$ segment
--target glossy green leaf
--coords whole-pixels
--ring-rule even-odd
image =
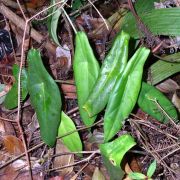
[[[61,140],[62,140],[64,145],[71,151],[73,152],[82,151],[82,143],[79,135],[78,132],[75,132],[64,137],[63,136],[71,132],[76,130],[76,128],[72,120],[62,111],[61,114],[61,121],[58,131],[58,137],[62,137]]]
[[[150,66],[148,73],[148,82],[152,84],[153,85],[154,85],[169,77],[174,74],[180,72],[180,63],[172,63],[160,60]]]
[[[34,108],[36,112],[40,127],[40,131],[41,137],[46,144],[52,147],[55,144],[57,135],[58,135],[58,130],[60,122],[61,108],[61,99],[59,90],[57,85],[53,79],[46,70],[42,62],[41,56],[39,51],[35,49],[31,49],[28,53],[28,89],[30,96],[31,103]]]
[[[147,171],[147,175],[150,179],[154,173],[156,169],[157,164],[155,159],[150,165]]]
[[[119,167],[124,156],[127,151],[133,147],[136,143],[134,140],[134,138],[128,134],[125,134],[123,135],[111,142],[103,144],[100,145],[100,150],[102,155],[103,155],[110,160],[110,161],[114,166],[118,166]]]
[[[152,116],[154,118],[163,123],[167,123],[169,120],[167,116],[163,113],[163,109],[175,122],[178,122],[177,117],[178,116],[175,108],[173,104],[167,99],[165,95],[162,94],[159,90],[152,86],[144,82],[143,81],[140,93],[138,99],[138,104],[141,109],[145,112]],[[158,104],[161,106],[160,108],[158,105]]]
[[[104,136],[105,142],[106,142],[112,138],[120,129],[123,125],[125,119],[128,117],[135,105],[137,100],[141,85],[141,81],[142,77],[143,69],[144,64],[150,52],[150,50],[146,48],[139,48],[135,53],[131,59],[129,61],[124,71],[118,75],[117,79],[110,96],[106,110],[104,118]]]
[[[13,85],[11,89],[6,96],[4,103],[5,108],[10,109],[16,108],[18,104],[18,82],[19,66],[15,64],[13,66],[13,75],[15,79],[15,83]],[[26,97],[28,93],[27,86],[27,73],[25,69],[22,69],[21,78],[21,99],[24,100],[25,100]]]
[[[59,8],[56,6],[55,6],[51,8],[50,9],[48,14],[50,15],[48,19],[48,31],[51,37],[55,43],[59,46],[60,46],[60,45],[57,34],[57,30],[59,18],[61,14],[61,12],[60,8]],[[55,4],[56,2],[56,0],[51,0],[51,5]]]
[[[129,38],[130,38],[128,34],[122,31],[116,38],[112,47],[105,59],[102,66],[101,71],[94,87],[84,106],[90,117],[95,115],[102,111],[106,105],[108,101],[110,92],[111,92],[113,87],[116,80],[117,74],[121,73],[124,69],[127,63],[128,55],[128,50]]]
[[[98,76],[99,72],[99,65],[95,57],[91,48],[87,37],[85,33],[83,32],[78,32],[76,35],[76,44],[74,61],[73,65],[75,80],[77,92],[79,109],[81,117],[85,125],[90,126],[88,125],[92,125],[95,120],[96,116],[91,118],[89,117],[87,112],[83,109],[83,106],[93,87]]]
[[[145,180],[146,178],[146,176],[144,174],[136,172],[132,172],[128,174],[129,175],[127,176],[133,180]]]

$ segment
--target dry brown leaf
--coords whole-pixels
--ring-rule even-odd
[[[176,89],[180,88],[178,84],[173,80],[172,79],[168,79],[166,80],[161,83],[157,85],[156,84],[156,88],[157,88],[162,92],[166,93],[175,92],[176,90]]]
[[[50,178],[50,180],[63,180],[65,179],[61,176],[57,176]]]
[[[11,135],[6,135],[8,136],[3,136],[3,142],[6,149],[9,153],[14,155],[16,156],[22,154],[24,151],[24,147],[22,141],[16,137]]]
[[[5,129],[4,122],[2,121],[0,121],[0,133],[3,134],[5,133]]]
[[[74,155],[72,154],[68,155],[66,155],[55,157],[54,162],[54,166],[55,168],[64,166],[69,165],[74,163]],[[56,154],[64,153],[66,152],[70,152],[64,145],[60,140],[58,140],[56,146]],[[64,176],[72,172],[73,170],[73,166],[71,167],[65,168],[61,170],[61,176]]]
[[[102,173],[98,167],[96,167],[94,172],[93,175],[92,180],[105,180],[105,178]]]
[[[3,180],[12,180],[16,179],[19,173],[19,172],[14,169],[11,165],[8,166],[3,169],[3,171],[1,171],[0,175],[0,179]]]
[[[178,89],[173,95],[172,99],[172,103],[175,105],[179,112],[180,112],[180,89]]]
[[[75,85],[65,84],[61,84],[61,88],[63,93],[69,98],[74,99],[76,99],[76,90]]]

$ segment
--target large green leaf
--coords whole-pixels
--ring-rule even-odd
[[[35,49],[31,49],[28,53],[28,89],[30,96],[31,103],[34,108],[36,112],[40,127],[40,133],[43,140],[46,144],[52,147],[55,144],[57,135],[58,135],[58,128],[60,123],[61,101],[60,93],[57,85],[55,82],[46,70],[42,62],[41,56],[39,51]]]
[[[76,128],[72,120],[62,111],[61,114],[61,121],[58,131],[58,137],[62,137],[61,140],[62,140],[64,145],[71,151],[73,152],[82,151],[82,143],[79,135],[78,132],[75,132],[64,137],[63,136],[71,132],[76,130]]]
[[[154,85],[169,77],[174,74],[180,72],[180,63],[172,63],[160,60],[150,66],[148,74],[149,78],[148,76],[148,82],[152,84],[153,85]]]
[[[137,100],[141,85],[141,81],[142,77],[143,69],[144,64],[150,52],[150,50],[145,48],[139,48],[135,53],[131,59],[129,61],[124,71],[118,75],[117,79],[110,96],[106,110],[104,118],[104,141],[106,142],[112,138],[120,129],[123,125],[124,124],[124,120],[128,117],[135,105]]]
[[[78,32],[76,35],[76,42],[75,55],[73,65],[75,80],[77,91],[79,109],[81,117],[85,125],[90,126],[88,125],[92,125],[96,117],[92,117],[92,118],[89,117],[87,112],[83,109],[83,106],[93,87],[98,76],[99,72],[99,65],[94,55],[86,35],[84,32]]]
[[[18,104],[18,82],[19,66],[15,64],[13,66],[13,75],[15,79],[15,83],[13,85],[11,89],[6,96],[4,103],[5,108],[10,109],[16,108]],[[23,67],[21,75],[21,98],[23,101],[26,97],[28,93],[27,86],[27,73],[25,69]]]
[[[117,74],[121,73],[124,69],[127,63],[128,55],[129,35],[126,33],[122,31],[116,38],[112,47],[110,51],[106,57],[101,68],[101,70],[95,85],[93,89],[84,106],[84,107],[87,111],[90,117],[95,115],[102,111],[106,105],[108,101],[110,92],[111,92],[117,77]]]
[[[61,14],[61,9],[56,6],[55,6],[51,8],[50,9],[48,14],[50,15],[48,19],[48,25],[47,23],[48,29],[48,31],[51,37],[55,43],[59,46],[60,46],[60,45],[57,34],[57,30],[59,18]],[[56,2],[56,0],[51,0],[51,5],[54,5]]]
[[[136,143],[134,140],[134,138],[128,134],[125,134],[123,135],[111,142],[103,144],[100,145],[100,150],[102,155],[109,159],[110,162],[115,166],[119,167],[124,156],[127,151],[133,147]]]
[[[165,95],[162,94],[159,90],[152,86],[144,82],[143,81],[140,93],[138,99],[138,104],[141,109],[145,112],[152,116],[154,118],[161,122],[166,123],[169,121],[168,117],[163,113],[163,109],[175,122],[178,122],[177,118],[178,118],[177,112],[175,108],[171,102],[167,99]],[[158,105],[158,104],[161,106],[160,108]]]
[[[153,34],[158,35],[171,35],[176,36],[180,35],[180,27],[179,29],[180,24],[180,20],[179,16],[180,12],[180,8],[165,8],[163,9],[154,9],[149,12],[145,13],[139,13],[139,15],[144,23]],[[125,31],[129,33],[131,37],[138,38],[139,36],[139,34],[135,18],[133,16],[127,15],[127,16],[124,20],[124,22],[122,28]],[[174,22],[176,23],[171,23]]]

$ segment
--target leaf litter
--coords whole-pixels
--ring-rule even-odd
[[[74,45],[73,40],[75,36],[70,25],[64,15],[58,22],[57,36],[62,47],[58,47],[58,55],[53,54],[45,45],[48,37],[47,27],[45,22],[36,20],[39,18],[43,19],[44,17],[39,17],[31,23],[38,33],[42,33],[45,36],[41,44],[32,39],[30,45],[40,50],[43,57],[43,62],[47,70],[57,82],[60,88],[63,101],[63,110],[73,121],[77,129],[81,129],[79,133],[84,146],[82,153],[83,157],[76,155],[80,152],[73,153],[68,151],[62,143],[58,140],[55,147],[51,149],[44,145],[40,137],[40,133],[36,118],[34,118],[34,111],[28,96],[22,104],[22,121],[21,125],[23,129],[30,158],[32,174],[34,179],[95,179],[98,177],[101,179],[109,179],[110,177],[103,163],[102,156],[98,153],[92,154],[99,149],[99,144],[102,143],[103,135],[103,127],[102,121],[94,126],[91,131],[87,130],[81,120],[78,108],[76,92],[74,82],[74,73],[72,68]],[[162,124],[143,112],[138,107],[135,108],[122,129],[117,133],[117,137],[127,133],[131,134],[135,139],[138,145],[129,151],[125,161],[130,165],[130,169],[135,171],[133,167],[137,163],[141,172],[146,173],[148,166],[154,158],[157,162],[157,168],[154,177],[165,179],[178,179],[180,176],[180,161],[179,126],[172,123]],[[120,1],[113,0],[107,1],[96,0],[95,4],[98,9],[107,22],[110,27],[108,31],[106,28],[102,19],[90,3],[83,1],[74,5],[74,9],[70,10],[71,3],[69,0],[65,8],[70,16],[73,23],[78,30],[82,30],[86,33],[100,65],[109,51],[114,38],[121,28],[123,17],[128,11],[128,5],[126,0]],[[26,159],[22,157],[13,162],[13,158],[23,154],[25,151],[22,139],[22,135],[16,122],[17,108],[12,110],[8,110],[1,104],[0,118],[3,123],[0,129],[1,136],[0,157],[1,161],[0,165],[1,169],[0,179],[29,179]],[[13,85],[14,80],[12,74],[12,64],[20,64],[20,59],[19,52],[21,52],[22,40],[22,34],[23,30],[16,26],[11,19],[5,23],[4,17],[0,16],[1,21],[0,24],[1,28],[6,29],[18,39],[18,45],[10,55],[4,56],[0,63],[0,83],[8,87]],[[179,77],[177,73],[168,80],[159,82],[157,86],[175,105],[179,110]],[[165,50],[156,52],[158,56],[165,57],[173,52],[174,53],[179,52],[178,37],[160,36],[161,40],[166,42],[168,46]],[[49,6],[48,1],[45,0],[43,4],[36,0],[33,0],[30,4],[26,4],[29,12],[31,16],[43,9]],[[171,8],[179,5],[177,1],[167,1],[154,4],[155,8]],[[12,10],[18,15],[21,13],[16,2],[15,6],[7,5],[8,1],[4,4],[11,12]],[[139,42],[134,43],[134,47],[140,46],[142,42],[147,43],[140,38]],[[158,60],[155,55],[151,60],[151,65]],[[99,114],[97,121],[103,119],[103,112]],[[29,37],[31,36],[26,36],[26,45],[28,48]],[[6,95],[6,89],[2,89],[2,97]],[[147,74],[149,79],[154,78]],[[46,16],[48,14],[42,14],[42,16]],[[55,50],[56,46],[52,43]],[[27,16],[27,11],[24,11]],[[149,66],[147,63],[147,70]]]

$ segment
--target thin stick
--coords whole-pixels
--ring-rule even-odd
[[[17,2],[22,13],[25,20],[25,26],[23,36],[21,52],[21,59],[19,71],[18,76],[18,104],[17,119],[16,119],[18,126],[20,132],[22,136],[22,139],[25,151],[26,159],[28,165],[29,175],[31,180],[33,180],[32,173],[31,164],[29,155],[27,151],[27,146],[23,130],[21,124],[21,115],[20,117],[21,109],[21,78],[22,70],[24,63],[24,49],[25,39],[27,27],[27,22],[26,17],[21,7],[19,0],[17,0]]]
[[[77,33],[77,31],[71,20],[68,15],[64,9],[63,7],[62,9],[66,17],[69,22],[75,33],[76,35]]]
[[[76,132],[91,128],[92,127],[93,127],[102,122],[102,120],[99,121],[90,126],[85,127],[81,128],[78,129],[65,134],[62,136],[56,138],[59,139],[69,135]],[[24,156],[25,154],[26,153],[22,153],[22,154],[8,161],[1,166],[0,165],[0,169],[8,165],[14,161]],[[41,143],[33,147],[27,151],[28,153],[36,149],[37,148],[38,148],[44,145],[46,143],[42,142]]]
[[[88,0],[89,2],[94,8],[102,19],[108,31],[109,31],[109,29],[108,25],[106,21],[102,15],[92,2],[89,0]]]
[[[95,154],[99,154],[100,153],[98,149],[97,151],[94,151],[91,155],[84,159],[75,163],[68,165],[66,165],[64,166],[51,169],[49,169],[45,172],[48,172],[62,169],[70,167],[75,166],[82,163],[87,162],[88,162],[93,158]]]
[[[152,99],[148,98],[151,100],[156,103],[156,104],[160,110],[164,113],[164,115],[168,116],[167,117],[173,125],[177,128],[177,126],[173,119],[169,116],[169,115],[158,102],[156,99]]]

